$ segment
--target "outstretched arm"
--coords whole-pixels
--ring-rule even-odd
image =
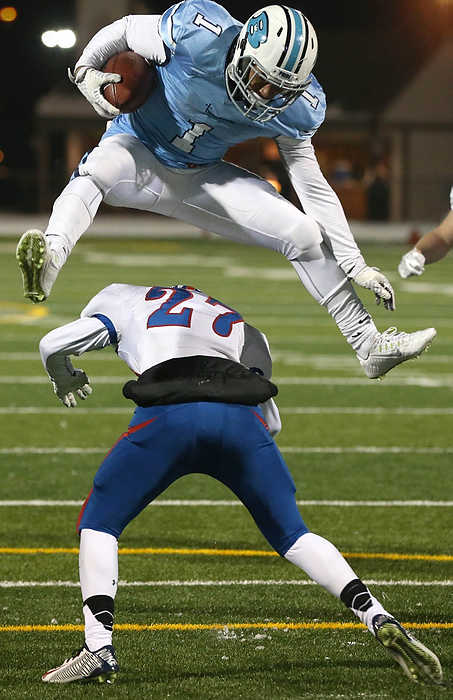
[[[323,175],[319,165],[310,139],[300,140],[280,135],[276,140],[282,160],[305,213],[317,221],[322,230],[323,236],[328,242],[339,265],[347,276],[353,279],[355,283],[374,292],[378,304],[382,299],[387,310],[395,310],[395,296],[389,281],[378,269],[368,266],[365,261],[351,231],[339,199]]]
[[[443,258],[449,251],[453,245],[453,209],[445,218],[438,227],[424,235],[416,245],[416,249],[424,255],[425,259],[425,264],[429,264],[437,261]]]
[[[424,235],[418,242],[414,248],[403,256],[398,267],[399,274],[403,279],[413,275],[421,275],[424,271],[425,264],[430,264],[436,262],[446,256],[446,255],[453,246],[453,208],[439,226]]]
[[[288,172],[291,182],[302,205],[304,212],[316,220],[321,226],[325,235],[329,240],[334,254],[340,266],[348,276],[356,270],[366,267],[365,261],[351,231],[339,199],[321,171],[313,146],[310,139],[301,141],[288,137],[280,136],[276,140],[282,160]]]
[[[55,393],[65,406],[69,408],[76,406],[75,394],[83,400],[93,392],[85,371],[73,368],[69,355],[80,355],[85,352],[103,348],[110,344],[109,332],[105,326],[99,319],[86,317],[79,319],[51,331],[42,338],[39,347],[42,361],[52,383]]]

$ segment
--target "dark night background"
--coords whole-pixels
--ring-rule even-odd
[[[363,110],[379,113],[432,54],[441,41],[453,33],[453,0],[340,0],[336,2],[321,2],[317,0],[306,0],[293,5],[303,11],[315,26],[319,41],[319,54],[315,73],[326,91],[328,102],[352,110]],[[15,23],[0,22],[0,44],[2,55],[2,89],[0,93],[1,149],[5,155],[2,168],[26,168],[34,164],[33,137],[33,112],[35,101],[57,83],[65,80],[67,66],[74,63],[81,51],[80,45],[68,50],[46,48],[41,42],[41,33],[46,29],[60,27],[74,27],[74,2],[67,0],[63,2],[41,0],[37,3],[23,2],[0,3],[14,5],[19,13]],[[239,12],[235,1],[222,3],[233,15],[242,21],[265,3],[242,0]],[[147,4],[152,12],[161,12],[172,3],[157,1]],[[23,193],[10,194],[9,202],[14,206],[23,197]]]

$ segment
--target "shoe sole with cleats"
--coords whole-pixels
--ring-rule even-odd
[[[47,297],[41,286],[40,280],[41,272],[45,262],[46,250],[45,238],[42,232],[38,230],[29,230],[24,233],[20,239],[16,251],[16,256],[23,278],[24,296],[35,303],[43,302]]]
[[[117,676],[117,672],[106,672],[108,673],[103,673],[97,676],[96,676],[82,680],[83,683],[93,683],[104,684],[102,683],[109,684],[114,684],[116,680]]]
[[[411,353],[405,354],[400,352],[399,355],[395,355],[387,359],[387,363],[385,363],[385,358],[378,355],[371,354],[370,360],[359,360],[365,373],[369,379],[381,379],[390,371],[395,367],[407,361],[416,359],[430,348],[437,334],[436,329],[430,328],[420,332],[425,334],[425,338],[422,343],[418,346],[416,350]]]
[[[416,639],[406,634],[405,631],[393,622],[386,622],[376,631],[376,637],[381,644],[389,651],[402,668],[405,674],[414,681],[424,684],[429,684],[442,685],[442,668],[439,660],[435,654]]]

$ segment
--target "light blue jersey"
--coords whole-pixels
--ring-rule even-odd
[[[160,35],[168,51],[168,60],[163,66],[156,66],[158,82],[145,104],[133,113],[120,115],[112,123],[103,138],[120,133],[128,133],[140,139],[162,163],[170,167],[183,168],[210,164],[221,159],[231,146],[255,137],[273,137],[284,135],[299,139],[306,139],[313,135],[324,119],[326,105],[324,92],[313,75],[306,92],[278,116],[265,123],[255,122],[240,113],[228,97],[225,81],[225,66],[228,52],[242,25],[222,7],[211,0],[185,0],[165,10],[160,23]]]

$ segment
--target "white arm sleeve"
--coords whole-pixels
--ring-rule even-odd
[[[151,61],[160,64],[164,63],[166,59],[165,47],[158,32],[159,15],[128,15],[99,30],[89,42],[75,66],[75,70],[83,66],[89,66],[96,69],[101,69],[110,57],[117,53],[128,50],[132,50]]]
[[[51,379],[57,382],[59,377],[66,375],[73,370],[68,355],[79,355],[88,351],[101,349],[110,344],[110,340],[108,331],[104,324],[97,318],[82,318],[51,331],[41,339],[39,347],[42,362]]]
[[[310,139],[302,141],[285,136],[278,136],[276,140],[280,154],[294,188],[306,214],[315,219],[322,227],[325,237],[329,240],[336,260],[345,273],[350,276],[355,276],[366,264],[364,259],[351,231],[339,199],[323,175],[320,168]]]
[[[240,359],[241,363],[250,368],[257,368],[261,370],[265,378],[270,379],[272,375],[272,361],[268,342],[266,336],[257,329],[246,323],[244,325],[244,343]],[[269,428],[270,434],[274,437],[281,431],[281,422],[278,409],[272,397],[265,402],[259,405],[263,412],[264,418]]]

